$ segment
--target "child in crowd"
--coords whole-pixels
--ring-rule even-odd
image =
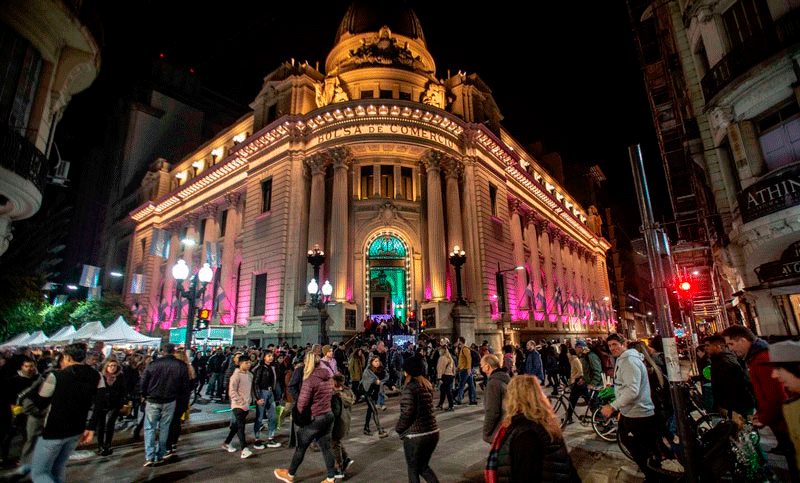
[[[241,458],[248,458],[253,454],[246,444],[245,433],[246,418],[250,407],[253,383],[253,376],[250,370],[251,366],[251,362],[249,358],[241,357],[239,360],[239,367],[231,376],[229,384],[229,391],[230,402],[233,413],[233,420],[232,420],[229,433],[222,446],[222,448],[229,452],[234,452],[237,450],[230,444],[235,434],[237,435],[241,446]],[[263,405],[264,400],[258,400],[256,404]]]

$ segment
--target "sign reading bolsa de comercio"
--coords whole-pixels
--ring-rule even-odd
[[[755,269],[756,274],[761,282],[775,282],[800,277],[800,240],[791,244],[782,254],[780,260],[766,263],[761,265]]]
[[[769,214],[800,204],[800,165],[773,174],[755,183],[741,192],[738,197],[743,222],[746,223]]]

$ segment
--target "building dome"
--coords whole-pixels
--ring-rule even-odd
[[[425,40],[419,19],[412,9],[403,2],[393,3],[364,0],[356,0],[349,7],[338,29],[335,42],[337,45],[345,36],[354,35],[370,32],[378,32],[382,27],[386,26],[394,33],[413,39],[417,39],[424,44]]]

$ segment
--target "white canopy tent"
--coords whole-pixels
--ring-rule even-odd
[[[23,341],[20,345],[31,347],[41,347],[47,345],[48,337],[41,331],[36,331],[28,338]]]
[[[19,343],[29,338],[30,334],[26,332],[17,335],[4,343],[0,346],[0,350],[13,349],[20,345]]]
[[[49,338],[48,344],[52,344],[53,341],[68,340],[77,330],[71,325],[67,325],[60,329]]]
[[[128,324],[122,316],[118,316],[117,320],[102,332],[93,335],[88,339],[93,342],[100,341],[110,345],[132,345],[156,347],[160,346],[161,342],[161,338],[147,336],[136,331]]]
[[[87,322],[79,329],[70,335],[63,339],[56,341],[51,337],[51,344],[60,345],[70,344],[71,343],[81,341],[86,341],[90,339],[90,337],[105,330],[105,328],[100,321],[96,321],[92,322]]]

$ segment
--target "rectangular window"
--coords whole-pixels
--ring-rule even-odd
[[[361,194],[360,199],[368,199],[372,197],[374,191],[373,178],[373,166],[361,166]]]
[[[740,0],[723,13],[722,17],[724,21],[730,42],[731,51],[732,50],[757,33],[763,31],[771,25],[772,21],[769,10],[764,0]]]
[[[391,90],[387,90],[381,89],[379,92],[379,97],[382,99],[393,99],[393,91]]]
[[[399,96],[399,98],[400,100],[411,101],[411,93],[407,92],[400,91]]]
[[[252,316],[264,316],[265,314],[267,283],[267,273],[255,275],[254,280],[253,300],[252,311]]]
[[[791,102],[761,119],[757,123],[759,130],[759,140],[766,165],[769,172],[790,164],[800,159],[800,109],[796,102]]]
[[[374,91],[372,90],[362,90],[360,93],[360,98],[363,99],[370,99],[374,98]]]
[[[220,224],[220,237],[224,237],[226,232],[226,227],[228,215],[228,211],[227,209],[223,211],[222,211],[221,215]]]
[[[490,204],[491,210],[491,215],[495,217],[499,216],[498,215],[497,206],[497,189],[494,185],[490,184],[489,187]]]
[[[203,244],[205,240],[205,231],[207,224],[207,219],[206,219],[201,220],[201,221],[199,237],[199,242],[198,244],[202,247]]]
[[[381,191],[381,196],[385,198],[394,198],[394,167],[392,166],[383,165],[380,167]]]
[[[187,239],[188,233],[188,227],[183,227],[180,232],[179,241],[178,239],[179,248],[179,252],[181,256],[183,255],[185,248],[185,244],[184,246],[183,240]]]
[[[277,118],[277,103],[274,103],[268,107],[267,118],[266,123],[268,124],[276,120]]]
[[[261,182],[262,208],[261,212],[264,213],[271,211],[272,182],[272,178],[268,178]]]
[[[408,167],[402,167],[401,170],[401,182],[402,196],[404,200],[413,201],[413,169]]]

